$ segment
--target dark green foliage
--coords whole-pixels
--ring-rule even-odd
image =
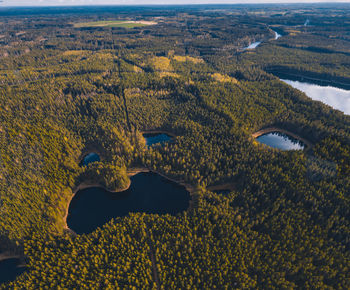
[[[116,28],[73,28],[72,22],[115,20],[115,16],[106,12],[80,14],[12,16],[1,16],[0,37],[0,232],[1,250],[24,254],[28,270],[15,281],[0,288],[159,288],[163,289],[192,288],[211,289],[224,288],[349,288],[350,208],[349,198],[350,188],[350,117],[307,97],[263,70],[278,65],[304,73],[315,73],[329,81],[349,78],[348,54],[350,50],[348,29],[350,10],[345,6],[335,10],[337,17],[329,18],[322,9],[307,8],[314,27],[304,27],[305,15],[295,8],[285,15],[283,8],[238,8],[228,11],[193,9],[120,10],[118,15],[152,20],[154,16],[164,17],[157,25],[132,29]],[[75,235],[64,229],[63,218],[73,190],[80,184],[96,183],[113,190],[124,189],[128,184],[127,169],[145,167],[192,186],[192,204],[189,210],[177,216],[136,214],[115,219],[88,235]],[[285,152],[268,149],[254,141],[251,133],[269,126],[275,126],[296,133],[316,145],[309,151]],[[146,148],[141,131],[158,130],[173,133],[177,138],[163,146]],[[235,190],[226,195],[217,195],[205,187],[233,183]],[[98,152],[102,161],[79,167],[80,159],[88,152]],[[266,23],[277,25],[286,35],[276,42]],[[255,51],[242,52],[242,48],[256,40],[265,40]],[[337,42],[337,51],[330,53],[329,35]]]

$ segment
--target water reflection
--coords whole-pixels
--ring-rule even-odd
[[[274,30],[275,36],[275,40],[280,39],[278,38],[282,37],[282,35],[275,31]]]
[[[172,140],[172,137],[169,135],[165,133],[145,133],[143,135],[146,141],[146,145],[149,146],[151,146],[155,144],[163,144]]]
[[[277,149],[286,150],[302,150],[306,147],[305,146],[301,141],[281,132],[273,132],[265,134],[264,134],[256,138],[257,141],[264,144]]]
[[[330,86],[322,86],[304,82],[281,79],[282,81],[303,92],[309,97],[314,100],[320,101],[330,106],[343,112],[348,115],[350,115],[350,90],[342,89]]]
[[[93,152],[92,152],[88,154],[83,158],[83,159],[80,164],[80,166],[86,166],[90,163],[96,162],[100,161],[100,158],[98,154]]]
[[[261,43],[261,41],[257,41],[259,42],[255,42],[249,45],[248,47],[244,48],[245,50],[254,49],[260,45]]]

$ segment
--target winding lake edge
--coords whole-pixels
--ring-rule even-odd
[[[124,188],[115,191],[107,189],[107,188],[97,183],[89,183],[89,180],[84,181],[74,188],[73,188],[71,196],[68,198],[63,219],[64,224],[63,229],[69,232],[74,235],[78,235],[72,229],[68,227],[67,220],[69,212],[69,207],[72,200],[78,191],[88,188],[97,187],[113,193],[117,193],[122,192],[130,188],[131,182],[130,177],[131,177],[140,173],[144,173],[151,172],[157,174],[162,177],[168,180],[184,187],[188,192],[190,196],[189,205],[186,211],[190,211],[193,207],[193,203],[194,201],[193,196],[196,191],[195,187],[182,181],[178,181],[163,174],[157,171],[144,167],[138,168],[131,168],[127,170],[127,174],[129,178],[128,185]]]
[[[268,127],[259,130],[251,135],[255,139],[265,134],[276,132],[282,133],[290,136],[298,140],[299,140],[305,144],[305,148],[303,151],[307,152],[308,151],[313,147],[313,144],[311,142],[300,136],[287,130],[275,127]]]

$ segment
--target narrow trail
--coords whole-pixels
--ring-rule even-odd
[[[158,290],[162,289],[161,288],[160,280],[159,278],[156,261],[154,250],[152,242],[151,235],[150,231],[146,225],[147,239],[147,241],[149,245],[150,249],[150,256],[152,264],[152,268],[154,283],[155,281]]]
[[[131,131],[131,124],[130,122],[128,110],[126,98],[124,92],[124,90],[123,87],[121,92],[123,99],[124,103],[124,107],[126,116],[127,125],[129,129],[130,133]]]
[[[119,90],[119,93],[123,99],[125,115],[126,117],[126,122],[129,130],[131,133],[131,125],[129,117],[128,107],[127,106],[127,102],[124,91],[125,91],[125,89],[123,83],[123,77],[122,72],[120,66],[120,60],[118,60],[118,71],[119,77],[122,82],[122,84]]]

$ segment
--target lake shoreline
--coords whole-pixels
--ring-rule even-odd
[[[165,134],[170,136],[174,138],[178,137],[173,133],[168,131],[162,130],[146,130],[144,131],[140,131],[142,135],[145,134]]]
[[[24,261],[25,257],[24,254],[12,254],[9,252],[2,252],[4,253],[0,253],[0,263],[5,261],[8,260],[15,259],[19,261],[16,266],[16,268],[21,268],[26,266],[25,259]]]
[[[0,253],[0,262],[1,262],[8,259],[20,259],[24,257],[18,254],[12,254],[9,252],[2,252],[4,253]]]
[[[338,88],[345,90],[350,90],[350,78],[341,77],[333,76],[328,76],[323,77],[316,73],[304,71],[299,71],[292,68],[284,67],[265,67],[265,71],[281,79],[287,79],[293,81],[305,82],[311,84],[328,87],[327,86]]]
[[[329,86],[322,86],[306,82],[294,81],[286,79],[281,79],[281,81],[305,94],[308,97],[314,101],[320,102],[327,106],[332,108],[333,110],[341,112],[346,115],[350,115],[350,90],[347,90],[335,87]]]
[[[68,198],[64,216],[63,217],[63,223],[64,221],[63,229],[69,232],[74,235],[77,235],[73,230],[68,227],[67,220],[69,212],[69,207],[73,198],[79,190],[95,187],[101,188],[107,191],[114,193],[119,193],[127,190],[131,187],[131,182],[130,177],[131,177],[140,173],[144,173],[151,172],[159,175],[168,180],[184,187],[189,192],[190,196],[189,206],[186,211],[192,210],[193,206],[193,195],[196,191],[195,187],[186,183],[182,181],[178,181],[169,177],[168,177],[161,173],[157,171],[152,170],[146,167],[141,167],[137,168],[130,168],[127,172],[129,179],[128,185],[124,188],[116,190],[110,190],[104,186],[98,183],[94,182],[95,183],[90,183],[87,181],[82,182],[77,186],[72,189],[72,195]]]
[[[98,149],[97,146],[87,146],[87,147],[83,149],[81,153],[77,159],[77,163],[81,165],[84,160],[84,158],[88,155],[92,153],[94,153],[98,155],[100,159],[100,161],[103,161],[105,158],[105,154],[102,153],[102,150]]]
[[[313,146],[313,144],[309,141],[297,134],[291,132],[287,130],[276,127],[268,127],[259,130],[252,134],[251,136],[255,139],[261,136],[269,133],[278,132],[288,135],[303,142],[305,145],[305,147],[304,151],[306,152],[310,150]]]

